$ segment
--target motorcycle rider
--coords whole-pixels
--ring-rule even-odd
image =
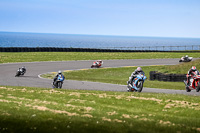
[[[17,72],[15,76],[16,77],[21,75],[22,73],[22,69],[20,67],[17,71]]]
[[[98,66],[100,64],[99,61],[97,61],[94,63]]]
[[[141,73],[145,74],[141,67],[137,67],[137,68],[131,75],[131,77],[128,82],[129,85],[132,86],[131,84],[131,80],[132,82],[136,76],[140,73]]]
[[[58,78],[59,76],[63,77],[63,82],[65,79],[65,78],[63,74],[62,75],[62,71],[59,70],[56,76],[54,77],[53,82],[54,87],[55,86]]]
[[[20,73],[20,75],[24,75],[26,71],[26,68],[24,66],[18,69],[18,70]]]
[[[26,72],[26,69],[24,65],[21,69],[22,70],[22,74],[23,76]]]
[[[188,56],[187,54],[184,58],[185,62],[186,61],[188,60]]]
[[[187,82],[188,87],[190,83],[191,74],[193,77],[194,73],[197,75],[199,75],[199,71],[197,70],[195,66],[191,66],[193,67],[188,71]]]
[[[92,68],[93,67],[102,67],[100,66],[104,63],[103,62],[102,60],[98,60],[92,63],[94,64],[90,67]]]

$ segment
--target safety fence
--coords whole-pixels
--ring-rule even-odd
[[[126,50],[124,49],[129,50],[148,50],[148,51],[152,50],[159,51],[180,51],[195,50],[200,50],[200,45],[184,45],[182,46],[139,46],[135,47],[137,46],[133,47],[101,47],[104,49],[115,49]]]
[[[186,76],[186,74],[170,74],[162,73],[155,71],[150,71],[149,75],[150,73],[150,80],[166,81],[169,82],[181,82],[187,79]]]
[[[103,49],[87,48],[66,48],[50,47],[35,47],[37,48],[31,47],[0,47],[0,52],[160,52],[162,51],[154,50],[130,50],[114,49]],[[166,50],[165,52],[167,52]]]
[[[149,48],[143,49],[139,49],[139,47],[135,49],[131,49],[119,47],[99,48],[70,48],[54,47],[0,47],[0,52],[185,52],[185,50],[166,50],[155,48],[157,49],[147,49]],[[193,52],[200,52],[200,48],[199,50],[196,49],[195,51],[193,48]]]

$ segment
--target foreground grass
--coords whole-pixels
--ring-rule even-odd
[[[200,57],[199,52],[183,52],[179,53],[171,52],[133,52],[129,53],[123,52],[113,52],[109,53],[105,52],[1,52],[0,55],[0,63],[19,62],[27,62],[46,61],[60,61],[79,60],[96,60],[101,59],[101,60],[120,59],[143,59],[170,58],[180,58],[185,55],[187,55],[191,56],[195,58],[199,58]]]
[[[43,133],[48,132],[103,132],[139,132],[143,133],[150,132],[152,133],[157,132],[167,133],[172,132],[179,132],[183,133],[194,132],[200,132],[200,123],[199,112],[200,108],[199,97],[193,96],[162,94],[115,92],[89,91],[79,90],[70,90],[48,89],[24,87],[6,87],[2,86],[0,89],[0,132],[18,132],[22,133],[41,132]]]

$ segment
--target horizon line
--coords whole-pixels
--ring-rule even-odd
[[[179,37],[165,36],[141,36],[137,35],[139,36],[135,35],[114,35],[100,34],[80,34],[76,33],[78,34],[68,33],[54,33],[50,32],[52,33],[42,32],[28,32],[14,31],[0,31],[0,33],[4,32],[9,33],[21,33],[36,34],[55,34],[60,35],[58,34],[63,35],[81,35],[85,36],[83,35],[96,36],[114,36],[118,37],[116,36],[123,37],[153,37],[157,38],[155,37],[160,38],[187,38],[196,39],[200,39],[200,37]]]

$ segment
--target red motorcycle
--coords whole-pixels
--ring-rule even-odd
[[[102,66],[103,62],[102,60],[97,60],[95,63],[94,61],[91,67],[91,68],[95,67],[98,68]]]
[[[192,90],[196,89],[196,92],[199,92],[200,90],[200,75],[196,75],[194,72],[192,75],[189,75],[187,73],[186,77],[189,77],[190,76],[190,83],[191,84],[187,85],[187,81],[184,81],[184,82],[186,86],[186,92],[190,92]]]

